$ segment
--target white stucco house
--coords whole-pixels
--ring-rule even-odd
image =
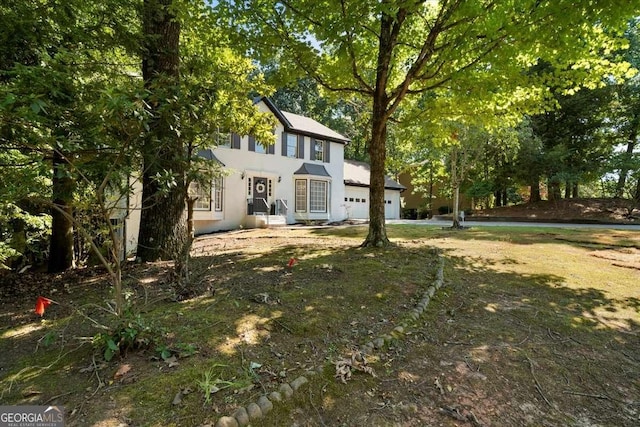
[[[221,163],[227,174],[214,182],[209,190],[193,185],[189,190],[199,197],[194,206],[194,230],[197,235],[243,227],[251,228],[313,222],[334,222],[351,218],[368,219],[369,169],[366,163],[344,160],[344,149],[349,139],[312,119],[280,110],[267,98],[263,98],[256,104],[260,111],[272,113],[277,119],[275,144],[266,147],[258,143],[254,137],[225,133],[218,145],[200,152],[201,156]],[[141,191],[136,191],[128,200],[129,209],[126,216],[120,216],[124,221],[122,234],[125,238],[125,253],[132,253],[136,245],[140,219]],[[387,218],[400,218],[400,193],[405,187],[387,178],[385,195]]]

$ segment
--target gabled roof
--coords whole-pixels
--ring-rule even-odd
[[[370,187],[370,166],[368,163],[351,160],[344,160],[344,181],[345,185],[364,187]],[[406,187],[385,175],[385,189],[404,191]]]
[[[350,143],[350,139],[331,129],[313,119],[293,113],[286,112],[281,110],[267,97],[264,97],[259,100],[263,101],[276,117],[283,125],[286,131],[294,133],[301,134],[320,139],[328,140],[340,143],[346,144]]]

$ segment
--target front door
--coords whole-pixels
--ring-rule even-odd
[[[267,178],[256,177],[254,178],[253,199],[254,213],[268,213],[269,211],[267,192],[268,181]]]

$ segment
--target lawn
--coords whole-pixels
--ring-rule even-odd
[[[309,381],[253,425],[498,425],[637,425],[640,419],[639,343],[640,303],[640,232],[481,227],[459,232],[419,226],[391,226],[388,231],[394,246],[383,251],[358,248],[366,227],[305,228],[241,231],[200,237],[194,246],[192,288],[176,290],[166,263],[128,266],[125,275],[131,308],[124,329],[137,335],[130,348],[106,362],[104,342],[91,338],[102,331],[92,322],[114,325],[105,303],[110,300],[110,289],[100,269],[85,269],[52,278],[42,275],[4,276],[0,293],[0,403],[5,404],[57,404],[65,407],[70,425],[209,425],[304,375]],[[388,338],[366,358],[369,372],[356,371],[345,385],[335,377],[335,362],[346,360],[379,337]],[[436,278],[440,258],[445,260],[444,283],[417,321],[409,315]],[[55,300],[41,319],[32,312],[38,294]],[[398,324],[407,326],[401,334],[393,333]]]

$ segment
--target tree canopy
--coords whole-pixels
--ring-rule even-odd
[[[227,0],[218,5],[223,22],[235,28],[251,53],[259,60],[268,61],[276,56],[281,70],[291,76],[307,74],[329,90],[361,96],[368,101],[372,112],[369,154],[371,163],[370,214],[369,234],[363,245],[383,246],[388,243],[384,222],[384,174],[388,125],[408,99],[421,97],[425,115],[438,115],[438,109],[443,108],[462,117],[472,116],[472,112],[485,112],[496,117],[506,109],[537,110],[549,99],[546,88],[551,84],[570,91],[582,86],[598,87],[604,76],[620,77],[630,70],[627,63],[609,61],[600,53],[619,49],[626,43],[621,36],[627,19],[639,10],[638,1],[593,1],[588,4],[565,0],[542,2],[536,0],[496,1],[407,1],[385,0],[377,2],[347,1],[305,1],[249,0],[242,2]],[[553,72],[540,77],[523,72],[542,60],[553,65]]]

